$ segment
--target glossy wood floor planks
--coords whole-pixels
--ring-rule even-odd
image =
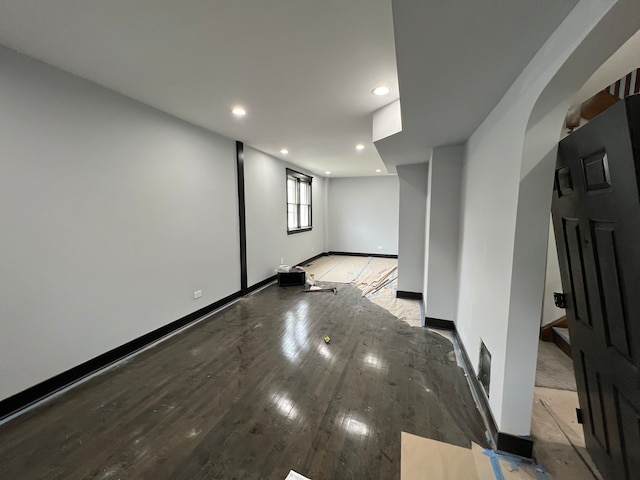
[[[0,479],[284,479],[292,469],[311,479],[398,479],[400,474],[400,431],[468,447],[471,441],[486,446],[484,430],[462,370],[457,366],[450,341],[423,328],[411,327],[361,296],[360,290],[353,285],[337,285],[338,293],[303,294],[302,287],[279,287],[274,285],[229,307],[209,319],[0,427]],[[329,345],[322,339],[331,336]]]

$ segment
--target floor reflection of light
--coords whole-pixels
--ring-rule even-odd
[[[320,344],[318,347],[318,351],[320,355],[329,360],[333,358],[333,357],[332,353],[329,348],[326,344]]]
[[[302,303],[295,312],[289,311],[285,313],[285,330],[282,338],[281,349],[284,356],[292,362],[296,364],[300,363],[300,355],[305,346],[309,343],[307,316],[308,305]]]
[[[370,432],[370,428],[365,422],[358,418],[357,418],[351,413],[337,415],[337,422],[342,429],[351,434],[362,436],[369,436]]]
[[[285,392],[276,392],[271,395],[271,400],[278,410],[282,415],[289,419],[297,419],[300,413],[294,402],[291,400]]]
[[[363,359],[364,365],[380,370],[388,368],[387,363],[384,359],[373,354],[367,354]]]

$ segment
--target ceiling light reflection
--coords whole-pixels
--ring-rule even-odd
[[[299,410],[294,403],[290,398],[286,392],[273,392],[270,399],[280,413],[287,418],[293,420],[297,418],[300,414]]]
[[[308,345],[309,341],[308,325],[307,316],[308,305],[302,302],[298,307],[295,315],[291,310],[285,313],[285,331],[281,338],[281,352],[288,360],[295,364],[300,363],[301,355]]]
[[[367,366],[380,370],[388,368],[387,362],[382,358],[376,355],[372,354],[367,354],[363,359],[363,363]]]
[[[327,359],[332,359],[333,357],[332,353],[328,346],[325,344],[320,344],[317,349],[319,354],[323,357]]]
[[[369,426],[363,420],[351,413],[343,414],[338,415],[336,419],[337,422],[340,427],[341,428],[348,433],[355,435],[362,436],[369,436],[370,432]]]

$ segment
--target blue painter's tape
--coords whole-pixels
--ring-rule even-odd
[[[501,469],[498,458],[493,450],[486,449],[484,452],[490,459],[496,480],[506,480]]]
[[[359,280],[362,274],[367,267],[371,262],[371,257],[369,257],[367,263],[363,266],[361,270],[356,277],[355,276],[354,282]]]
[[[340,261],[339,261],[328,270],[321,275],[317,280],[321,280],[323,278],[334,269],[342,262]]]
[[[491,463],[496,480],[505,480],[505,478],[500,465],[500,460],[509,462],[513,470],[520,470],[525,462],[522,459],[508,455],[499,454],[490,449],[486,449],[483,453],[490,458]],[[548,473],[543,466],[538,464],[533,465],[526,462],[528,466],[535,469],[536,480],[549,480]]]
[[[537,480],[549,480],[549,478],[544,470],[542,466],[539,467],[541,468],[536,468],[536,474]]]

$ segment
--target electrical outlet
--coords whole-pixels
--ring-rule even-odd
[[[378,245],[377,249],[378,248],[379,249],[383,249],[383,246],[382,245]]]
[[[284,263],[284,258],[281,257],[281,259],[280,264],[283,265]]]
[[[202,295],[202,290],[198,290],[193,292],[193,298],[196,299],[200,298]]]

